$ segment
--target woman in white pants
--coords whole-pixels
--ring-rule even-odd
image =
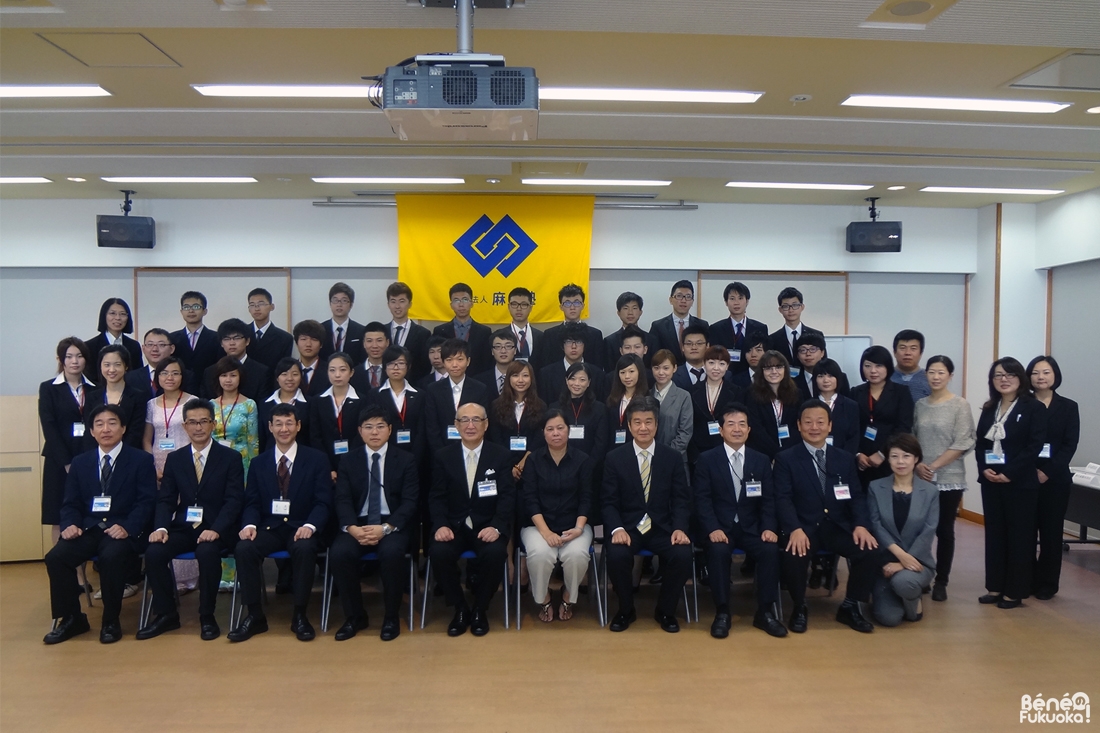
[[[553,621],[555,613],[548,584],[554,567],[560,561],[563,568],[564,582],[557,617],[564,621],[572,617],[572,609],[578,595],[580,582],[587,570],[593,534],[587,520],[592,504],[592,463],[587,454],[569,445],[569,428],[560,409],[550,409],[543,418],[543,429],[546,445],[535,450],[526,463],[523,476],[522,513],[526,525],[521,531],[521,539],[526,550],[531,592],[540,608],[538,616],[544,622]]]

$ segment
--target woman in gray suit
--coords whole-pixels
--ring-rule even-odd
[[[660,404],[656,441],[679,451],[687,465],[687,449],[692,437],[694,413],[690,393],[671,382],[678,365],[671,351],[666,349],[660,349],[652,358],[651,367],[654,383],[651,394]]]
[[[883,626],[897,626],[902,620],[919,621],[923,615],[921,603],[922,589],[930,583],[935,573],[935,562],[931,547],[939,521],[939,491],[935,485],[916,476],[913,471],[923,458],[919,441],[912,434],[902,433],[892,437],[888,445],[888,461],[893,475],[870,481],[868,488],[868,500],[873,533],[879,544],[893,554],[896,560],[883,567],[883,577],[878,579],[873,590],[873,616]]]

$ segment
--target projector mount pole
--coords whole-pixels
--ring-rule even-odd
[[[455,0],[457,41],[457,55],[473,54],[473,23],[474,7],[473,0]]]
[[[132,209],[132,201],[130,197],[132,194],[137,193],[133,190],[120,190],[124,195],[124,202],[120,207],[123,213],[123,216],[129,216]]]
[[[876,202],[881,197],[869,197],[864,200],[870,203],[869,211],[872,222],[876,221],[880,214],[876,208]]]

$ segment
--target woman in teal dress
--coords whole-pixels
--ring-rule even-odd
[[[255,402],[239,393],[240,377],[242,366],[235,358],[227,356],[219,360],[215,366],[217,385],[217,396],[212,402],[215,414],[215,427],[213,436],[218,442],[239,452],[242,457],[246,477],[250,460],[258,455],[259,443],[257,407]]]

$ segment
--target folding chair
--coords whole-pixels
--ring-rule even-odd
[[[413,631],[415,599],[417,587],[416,582],[416,564],[412,554],[406,552],[405,557],[409,565],[409,595],[408,630]],[[327,632],[332,603],[332,597],[334,585],[334,577],[326,571],[326,580],[324,590],[324,597],[321,624],[322,632]],[[378,560],[378,554],[374,552],[366,552],[360,558],[361,562]]]
[[[607,565],[606,546],[601,555],[603,570],[603,580],[602,584],[603,600],[603,607],[609,611],[609,584]],[[693,549],[692,554],[692,566],[691,575],[694,600],[694,621],[698,622],[698,598],[697,585],[695,581],[696,575],[696,568]],[[689,600],[687,587],[685,583],[683,593],[686,619],[688,623],[693,623],[693,607]],[[633,553],[639,557],[654,557],[655,553],[642,549]]]
[[[590,586],[589,599],[595,598],[599,623],[602,628],[606,624],[603,599],[600,591],[599,578],[599,572],[595,550],[595,542],[589,548],[590,560],[588,574],[588,578]],[[519,567],[521,558],[526,558],[525,548],[521,545],[517,545],[516,550],[515,565],[516,569],[514,583],[515,614],[517,630],[520,630],[522,617]]]
[[[426,564],[424,583],[422,594],[422,604],[420,626],[422,630],[425,626],[429,598],[432,594],[431,585],[431,558],[429,557]],[[510,601],[509,584],[507,578],[507,557],[504,562],[504,573],[502,585],[504,597],[504,625],[506,629],[510,628]],[[472,551],[467,551],[460,554],[460,559],[475,559],[477,554]]]
[[[238,607],[237,598],[239,586],[239,573],[234,582],[230,610],[230,628],[236,628],[240,623],[245,608],[242,602]],[[324,557],[325,563],[323,573],[323,588],[327,586],[329,575],[329,556],[327,548],[317,556]],[[290,554],[285,549],[267,555],[264,559],[290,559]],[[322,595],[322,618],[325,619],[328,610],[326,594]],[[261,582],[263,603],[267,601],[267,593],[266,582],[261,577]],[[322,633],[326,630],[322,625]]]

